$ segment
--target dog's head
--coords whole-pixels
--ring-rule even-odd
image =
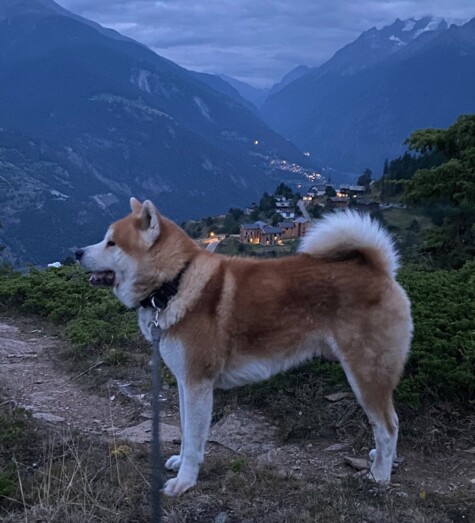
[[[136,307],[146,297],[165,281],[172,279],[179,270],[187,263],[193,242],[174,223],[160,215],[154,205],[147,199],[143,204],[134,198],[130,199],[132,213],[111,225],[101,242],[76,250],[76,257],[83,268],[92,273],[89,279],[91,285],[111,287],[115,295],[128,307]]]

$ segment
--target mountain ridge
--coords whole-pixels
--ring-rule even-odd
[[[272,130],[250,110],[224,94],[215,90],[188,71],[129,39],[117,39],[74,16],[64,16],[54,9],[36,16],[27,6],[38,6],[38,0],[12,0],[19,9],[14,15],[0,20],[0,127],[16,134],[20,148],[16,152],[23,178],[31,189],[23,207],[17,206],[13,214],[5,215],[8,198],[16,199],[20,193],[4,192],[0,197],[0,220],[5,226],[0,231],[2,242],[15,248],[23,262],[43,263],[65,255],[75,245],[82,244],[91,231],[99,236],[110,222],[112,216],[118,217],[126,210],[130,195],[153,199],[166,214],[178,220],[222,212],[232,206],[243,205],[287,176],[276,161],[283,159],[308,165],[308,160],[298,148]],[[74,157],[82,177],[72,179],[70,188],[57,187],[53,176],[49,187],[29,183],[33,172],[26,167],[35,162],[27,156],[43,148],[54,159],[55,168],[67,173],[71,166],[64,158],[67,151]],[[0,176],[8,181],[19,173],[12,168],[11,152],[0,143]],[[61,251],[47,239],[53,223],[60,224],[67,221],[74,225],[67,234],[58,233],[64,243]],[[36,238],[31,238],[28,222],[33,212],[38,212],[44,224],[43,230],[35,229]],[[42,210],[52,190],[69,197],[48,206],[48,217]],[[84,224],[82,207],[95,209],[93,224]],[[40,160],[40,171],[52,160],[46,157]],[[39,145],[34,151],[27,146],[30,140]],[[100,196],[111,192],[116,198]]]
[[[435,31],[422,31],[401,47],[389,40],[394,28],[383,30],[370,29],[353,42],[336,53],[328,62],[293,82],[268,98],[261,109],[261,113],[268,124],[305,150],[309,150],[322,164],[329,164],[338,169],[361,173],[367,166],[377,173],[381,169],[385,158],[397,156],[403,152],[403,142],[410,133],[419,128],[449,126],[460,113],[475,111],[475,101],[472,94],[475,88],[475,21],[471,20],[461,26],[439,23]],[[386,48],[376,47],[375,53],[367,52],[374,40],[371,34],[385,34]],[[399,21],[396,25],[402,33],[406,21]],[[414,26],[411,31],[416,32],[421,28]],[[432,20],[427,17],[426,25]]]

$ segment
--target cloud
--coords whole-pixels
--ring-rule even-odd
[[[118,31],[148,46],[161,55],[185,67],[196,70],[224,74],[261,86],[273,84],[296,65],[318,65],[331,57],[338,49],[357,38],[362,32],[374,26],[380,27],[391,23],[397,18],[421,17],[428,14],[436,16],[465,19],[475,16],[474,0],[362,0],[358,2],[349,0],[113,0],[57,0],[59,4],[75,13]]]

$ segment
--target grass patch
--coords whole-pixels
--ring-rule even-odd
[[[432,260],[428,259],[421,255],[421,247],[425,244],[428,231],[433,227],[429,217],[416,209],[406,208],[390,208],[388,209],[383,209],[380,213],[383,223],[386,227],[395,237],[398,250],[405,261],[412,263],[423,263],[430,266]]]
[[[204,467],[197,488],[190,494],[178,499],[165,499],[166,523],[199,522],[213,522],[219,514],[226,517],[226,522],[301,523],[317,523],[340,522],[363,523],[429,522],[446,523],[468,520],[474,514],[472,501],[468,493],[444,496],[428,493],[423,501],[420,497],[420,489],[415,485],[409,485],[407,489],[397,488],[387,491],[378,488],[368,482],[352,476],[339,479],[317,474],[313,477],[303,479],[286,474],[272,466],[264,466],[248,459],[238,471],[230,469],[228,457],[210,456]]]
[[[353,523],[393,523],[407,521],[450,523],[469,521],[475,516],[473,499],[469,491],[448,491],[443,494],[424,489],[416,482],[409,480],[386,491],[356,477],[337,478],[326,472],[317,469],[303,477],[292,473],[290,465],[284,470],[272,465],[262,464],[250,457],[245,458],[218,446],[211,446],[196,488],[179,498],[163,498],[163,523],[214,522],[218,516],[228,522],[299,523],[349,521]],[[150,521],[148,446],[127,444],[118,441],[110,444],[95,441],[67,431],[53,433],[21,411],[4,404],[1,411],[2,431],[7,435],[8,447],[1,454],[2,471],[6,458],[12,462],[12,486],[8,485],[8,495],[0,503],[0,518],[3,523],[16,523],[23,521],[57,523],[145,523]],[[177,449],[169,444],[163,455],[169,455]]]
[[[12,401],[6,401],[1,404],[0,411],[0,508],[10,498],[16,495],[19,491],[18,474],[17,475],[18,462],[31,461],[32,457],[32,449],[38,441],[38,436],[36,432],[29,412],[21,408],[15,408],[15,403]]]
[[[416,221],[420,230],[425,230],[433,226],[429,217],[416,210],[409,208],[395,208],[384,209],[381,211],[384,217],[386,223],[389,229],[396,232],[415,228],[414,220]]]
[[[49,523],[124,522],[145,522],[149,520],[148,507],[147,455],[140,447],[124,452],[119,444],[111,446],[84,438],[66,430],[61,433],[50,431],[30,418],[21,419],[23,434],[35,434],[36,438],[17,437],[17,417],[22,415],[20,409],[8,415],[3,414],[2,423],[11,429],[9,434],[14,434],[15,448],[9,446],[1,452],[2,471],[0,475],[0,520],[5,523],[24,521],[44,521]]]

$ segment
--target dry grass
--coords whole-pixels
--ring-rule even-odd
[[[413,477],[396,476],[404,484],[395,484],[388,490],[381,489],[349,472],[340,478],[331,471],[317,468],[295,473],[289,463],[283,468],[241,455],[216,444],[211,444],[197,487],[180,498],[163,498],[163,523],[211,522],[220,521],[228,523],[248,522],[277,523],[343,522],[360,523],[458,523],[473,521],[475,510],[472,492],[462,489],[438,493],[429,489],[422,491],[419,481]],[[119,441],[106,443],[66,431],[62,432],[47,430],[30,419],[28,429],[30,436],[22,445],[30,445],[25,453],[16,445],[15,454],[19,458],[14,463],[18,483],[16,492],[0,503],[0,520],[5,523],[94,523],[139,523],[149,521],[148,446],[125,444]],[[164,450],[164,455],[175,453],[179,446],[170,444]],[[344,405],[338,408],[344,411],[349,407]]]
[[[64,523],[147,521],[148,503],[148,481],[141,470],[146,462],[146,458],[141,449],[130,449],[130,452],[114,452],[115,448],[96,441],[86,440],[72,434],[60,434],[48,432],[41,441],[42,447],[37,448],[38,463],[16,463],[18,482],[17,495],[8,497],[0,507],[4,512],[2,521],[9,522],[13,521]]]
[[[302,478],[283,475],[279,469],[261,465],[252,460],[246,460],[238,471],[233,467],[229,456],[211,456],[204,468],[199,485],[194,491],[180,498],[165,500],[166,514],[165,522],[173,523],[196,522],[213,522],[219,514],[226,513],[226,522],[298,523],[323,522],[379,523],[426,522],[448,523],[458,521],[469,521],[475,513],[469,495],[454,495],[450,500],[443,496],[429,495],[421,500],[420,491],[415,485],[413,491],[395,487],[387,491],[378,488],[365,480],[350,475],[344,478],[323,477],[317,473],[313,476]]]

